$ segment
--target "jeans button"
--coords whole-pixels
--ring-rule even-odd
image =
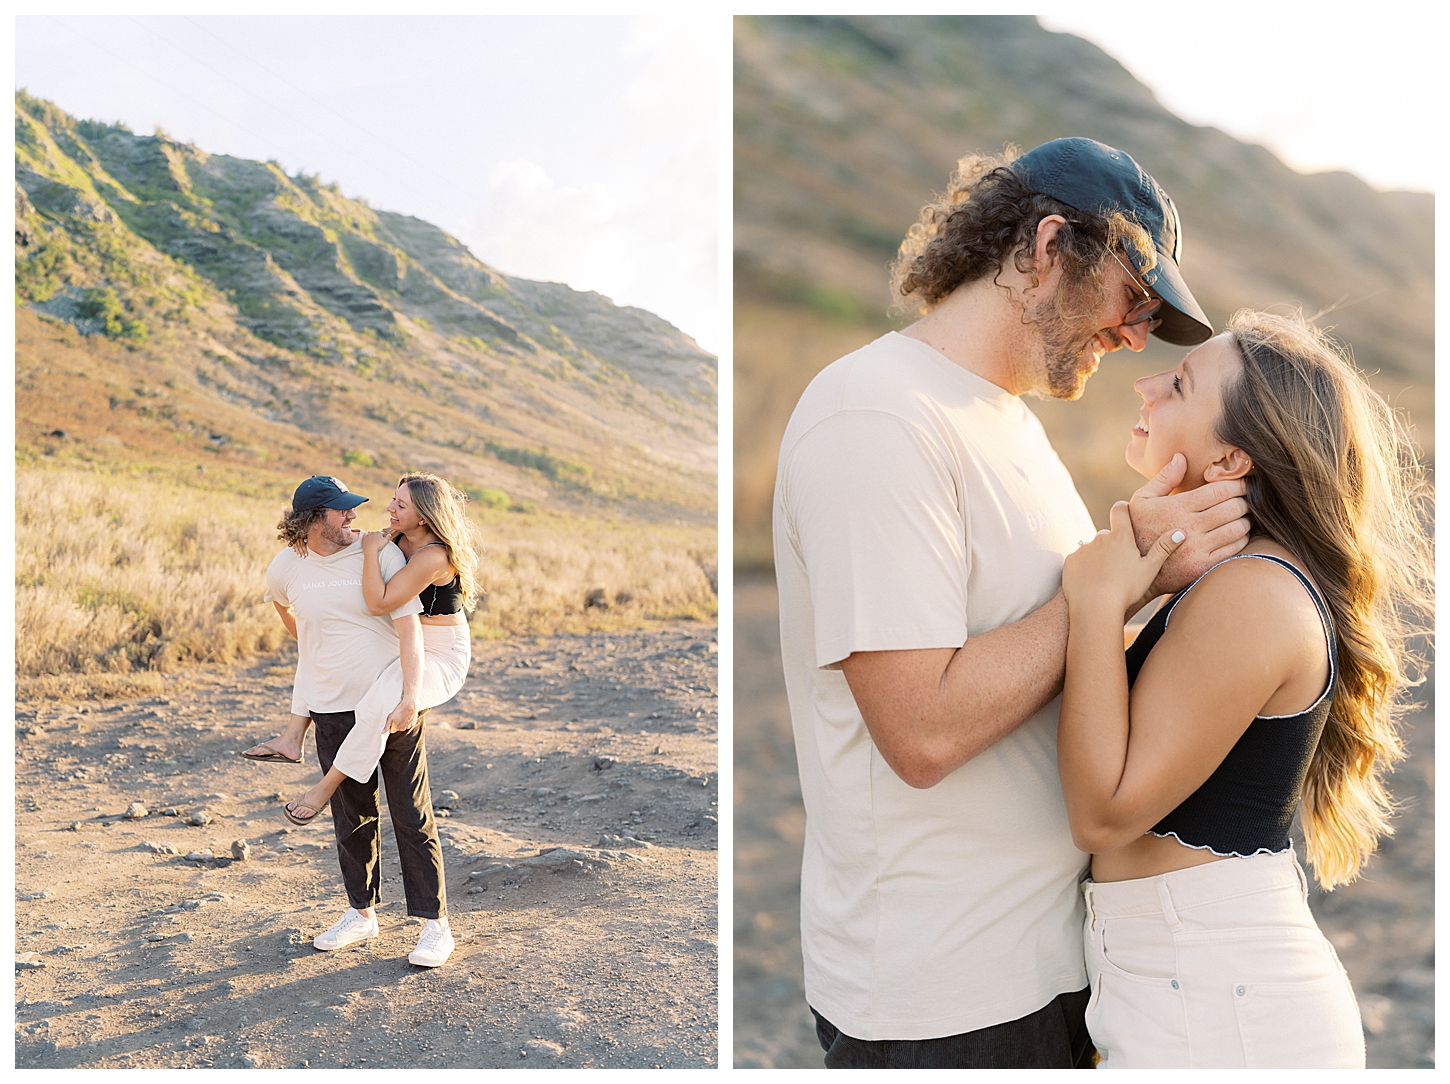
[[[1236,987],[1236,994],[1239,996],[1244,996],[1246,991],[1244,985],[1240,985]]]
[[[1179,989],[1179,984],[1178,980],[1174,979],[1171,982],[1171,987],[1176,990]]]

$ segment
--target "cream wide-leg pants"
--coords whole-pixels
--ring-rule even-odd
[[[387,718],[401,700],[403,686],[400,660],[394,660],[375,681],[355,709],[355,724],[337,752],[333,766],[355,781],[368,782],[376,769],[388,738]],[[467,624],[440,625],[422,624],[421,628],[423,643],[423,666],[418,692],[418,710],[438,706],[452,698],[460,689],[467,675],[470,659],[470,638]]]
[[[1091,994],[1085,1021],[1102,1060],[1097,1068],[1364,1068],[1365,1054],[1361,1020],[1348,977],[1309,910],[1306,877],[1292,851],[1231,858],[1149,878],[1083,885],[1087,908],[1084,943]]]

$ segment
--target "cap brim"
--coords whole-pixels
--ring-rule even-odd
[[[1188,289],[1174,260],[1160,251],[1156,266],[1144,274],[1144,279],[1164,303],[1157,314],[1163,323],[1152,333],[1166,342],[1180,346],[1192,346],[1204,342],[1214,334],[1212,326]]]
[[[349,492],[339,494],[323,506],[337,510],[348,510],[368,501],[368,498]]]

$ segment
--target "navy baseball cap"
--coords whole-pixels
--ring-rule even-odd
[[[1173,345],[1188,346],[1199,344],[1214,335],[1212,326],[1184,282],[1179,266],[1182,237],[1178,212],[1170,197],[1127,153],[1087,138],[1071,137],[1050,141],[1019,157],[1010,165],[1034,190],[1086,213],[1108,214],[1117,209],[1147,230],[1159,255],[1155,267],[1144,272],[1138,265],[1142,258],[1130,246],[1128,254],[1143,279],[1164,302],[1157,314],[1163,322],[1153,333]]]
[[[368,498],[349,492],[345,484],[337,478],[329,476],[312,476],[301,483],[294,492],[292,504],[294,512],[319,508],[347,510],[366,502]]]

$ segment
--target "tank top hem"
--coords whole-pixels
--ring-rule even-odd
[[[1210,845],[1195,845],[1183,840],[1175,831],[1161,832],[1151,829],[1147,834],[1160,838],[1171,838],[1186,848],[1197,850],[1206,850],[1218,857],[1234,857],[1243,858],[1252,857],[1262,854],[1281,854],[1293,849],[1292,841],[1285,847],[1275,850],[1268,847],[1261,847],[1247,854],[1236,851],[1229,851],[1225,852],[1217,850]]]

